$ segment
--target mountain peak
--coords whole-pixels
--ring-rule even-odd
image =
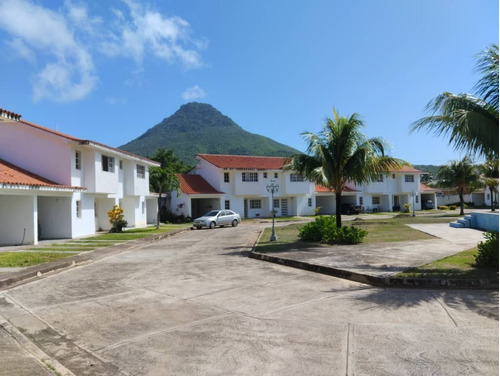
[[[230,118],[222,113],[211,105],[205,103],[191,102],[183,105],[172,115],[164,119],[158,124],[146,131],[143,135],[120,147],[122,149],[142,156],[151,157],[161,148],[169,149],[173,148],[176,155],[187,164],[193,164],[195,155],[200,154],[254,155],[259,156],[289,156],[299,151],[263,136],[247,132]]]

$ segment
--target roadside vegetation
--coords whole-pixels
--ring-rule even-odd
[[[73,256],[83,252],[90,252],[100,248],[107,247],[129,241],[143,238],[147,236],[164,233],[183,228],[187,228],[189,224],[174,225],[168,224],[163,224],[159,229],[152,227],[125,230],[120,233],[108,233],[86,238],[69,240],[65,242],[38,246],[28,246],[24,251],[0,252],[0,268],[11,267],[27,267],[57,260],[67,257]]]

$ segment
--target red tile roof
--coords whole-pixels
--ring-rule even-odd
[[[424,173],[423,171],[413,168],[415,167],[409,166],[402,166],[402,167],[392,170],[391,172],[409,173]]]
[[[38,175],[23,169],[4,160],[0,159],[0,184],[18,185],[22,186],[37,187],[43,187],[63,189],[83,190],[86,188],[78,187],[73,187],[61,185]]]
[[[440,190],[436,189],[430,187],[423,183],[420,183],[420,191],[436,192]]]
[[[222,168],[245,169],[275,170],[278,170],[282,168],[285,160],[283,157],[271,157],[251,156],[229,155],[198,154],[197,156],[203,159],[217,167]]]
[[[178,176],[180,183],[181,191],[185,194],[221,194],[224,192],[219,192],[206,181],[203,177],[199,175],[189,174],[179,174]]]

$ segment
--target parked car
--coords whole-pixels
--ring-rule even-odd
[[[232,227],[236,227],[241,221],[240,215],[230,210],[213,210],[200,217],[195,219],[193,223],[194,227],[200,229],[203,227],[207,227],[212,229],[218,226],[223,227],[227,225],[231,225]]]
[[[422,208],[423,210],[434,209],[434,204],[432,200],[424,200],[422,203]]]
[[[346,214],[350,215],[353,214],[357,214],[360,212],[354,204],[344,203],[345,204],[341,204],[341,214]]]

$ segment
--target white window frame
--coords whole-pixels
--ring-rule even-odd
[[[225,210],[229,210],[231,209],[230,206],[230,200],[225,200]]]
[[[77,150],[75,152],[75,169],[77,170],[81,170],[81,152]]]
[[[414,183],[415,179],[415,177],[416,176],[412,175],[405,174],[405,183]]]
[[[273,208],[280,208],[280,200],[278,199],[274,199],[273,204]]]
[[[292,173],[290,175],[290,182],[304,182],[304,176],[300,174]]]
[[[114,173],[115,169],[114,162],[115,158],[114,157],[110,157],[106,155],[102,154],[101,156],[102,166],[102,171],[113,173]]]
[[[76,216],[77,218],[81,218],[82,217],[82,213],[81,200],[77,200],[76,203]]]
[[[223,178],[224,182],[225,183],[229,183],[230,181],[229,172],[224,172]]]
[[[372,196],[372,205],[379,205],[380,203],[380,196]]]
[[[136,170],[137,178],[145,179],[146,175],[146,166],[137,164],[136,166]]]
[[[242,181],[245,182],[258,182],[258,173],[256,172],[243,172],[242,175]]]
[[[312,207],[312,198],[308,198],[308,207]]]
[[[375,182],[380,183],[384,181],[383,178],[383,174],[378,174],[375,179]]]
[[[262,207],[262,201],[259,199],[250,199],[249,202],[249,208],[252,209],[261,209]]]
[[[362,206],[363,204],[363,197],[359,197],[359,205]]]
[[[276,171],[274,174],[274,178],[277,179],[278,178],[278,174]]]

